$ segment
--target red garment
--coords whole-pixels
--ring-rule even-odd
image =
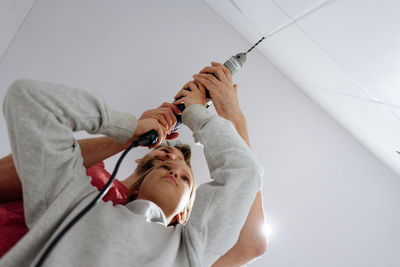
[[[25,221],[22,201],[15,201],[13,202],[0,203],[0,258],[20,240],[28,231]],[[120,204],[125,205],[128,201],[127,196],[128,190],[122,183],[115,179],[108,192],[103,198],[103,201],[112,201],[114,206]],[[86,170],[87,175],[92,177],[91,184],[96,187],[100,191],[108,181],[111,175],[105,170],[103,161],[94,165]]]

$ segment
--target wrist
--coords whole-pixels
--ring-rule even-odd
[[[241,110],[237,110],[233,112],[232,111],[220,116],[226,119],[231,121],[235,127],[246,123],[245,117]]]
[[[240,111],[237,113],[231,113],[230,117],[225,119],[227,119],[230,120],[235,128],[239,134],[250,148],[249,136],[248,138],[247,124],[246,121],[244,114]]]
[[[209,112],[207,110],[203,105],[199,104],[195,104],[189,107],[186,107],[182,114],[182,123],[189,127],[190,130],[194,133],[198,131],[213,115]]]
[[[130,143],[126,142],[125,144],[121,144],[116,140],[110,137],[100,137],[98,138],[93,138],[81,140],[78,140],[79,145],[81,150],[83,161],[83,165],[87,168],[112,156],[127,148]]]
[[[187,108],[193,105],[201,105],[205,107],[207,103],[208,102],[202,101],[187,101],[184,103],[185,107],[186,108]]]

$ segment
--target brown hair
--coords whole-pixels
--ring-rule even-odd
[[[190,159],[191,161],[191,149],[189,145],[178,142],[174,145],[173,146],[170,142],[166,141],[158,146],[156,149],[163,147],[174,147],[179,150],[183,155],[186,163],[191,169]]]
[[[139,176],[138,180],[128,189],[128,195],[130,195],[129,201],[132,201],[136,199],[140,187],[146,176],[153,170],[154,166],[154,159],[150,156],[146,155],[140,162],[137,168]],[[180,143],[176,143],[175,145],[171,145],[168,141],[155,148],[156,149],[167,146],[170,147],[174,147],[181,151],[184,157],[185,163],[188,165],[193,177],[193,171],[192,171],[190,162],[191,156],[191,149],[189,145],[184,144]],[[184,210],[183,223],[186,223],[190,215],[193,205],[195,197],[196,189],[195,179],[193,179],[193,185],[190,193],[189,200]],[[170,224],[176,226],[179,222],[177,221]]]

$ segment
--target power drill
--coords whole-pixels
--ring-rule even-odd
[[[230,72],[232,76],[241,69],[243,65],[246,61],[246,54],[250,52],[256,46],[266,38],[263,37],[245,53],[239,53],[229,59],[223,64]],[[140,136],[138,140],[139,145],[148,146],[154,145],[158,139],[158,133],[154,130],[152,130]],[[179,129],[182,125],[182,120],[181,115],[175,114],[177,122],[172,131],[173,132]],[[206,89],[207,106],[206,105],[207,109],[212,102],[210,95],[208,90]],[[184,104],[178,104],[177,106],[182,112],[185,108]],[[179,99],[178,97],[175,101]]]
[[[242,67],[246,60],[246,54],[244,53],[238,53],[237,55],[233,56],[228,60],[224,63],[224,65],[230,72],[232,76]],[[181,127],[182,123],[181,115],[176,115],[177,121],[177,122],[173,130],[174,131]],[[208,90],[207,89],[205,90],[207,101],[207,105],[206,107],[208,108],[212,102],[211,97]],[[182,113],[185,108],[184,104],[178,104],[177,107],[182,111]],[[175,101],[181,98],[181,97],[175,100]],[[212,74],[215,76],[213,73],[209,73]]]

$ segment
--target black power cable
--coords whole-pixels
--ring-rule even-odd
[[[91,202],[64,227],[57,235],[50,244],[45,251],[41,256],[38,262],[35,266],[38,267],[42,266],[47,257],[52,250],[66,233],[91,209],[95,206],[95,204],[99,202],[108,191],[111,185],[114,180],[121,163],[124,158],[131,149],[140,145],[146,146],[150,146],[155,144],[158,140],[158,136],[157,131],[153,130],[140,136],[138,140],[133,141],[131,145],[125,150],[118,160],[116,165],[108,182]]]

